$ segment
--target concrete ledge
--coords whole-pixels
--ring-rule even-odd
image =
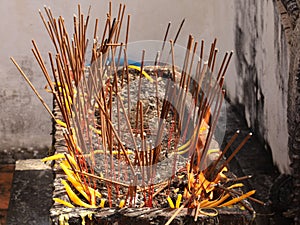
[[[49,215],[49,211],[52,205],[53,177],[53,172],[51,168],[47,166],[38,159],[30,159],[28,160],[20,160],[16,162],[16,167],[13,180],[10,203],[8,211],[7,224],[12,225],[30,224],[33,225],[50,225]]]
[[[116,209],[112,208],[96,209],[86,209],[77,207],[73,209],[59,207],[61,208],[52,209],[51,212],[52,223],[57,225],[61,224],[76,225],[84,224],[91,225],[140,225],[140,224],[147,225],[164,225],[174,213],[176,211],[171,209],[145,208],[130,208]],[[184,208],[171,223],[173,225],[182,225],[186,224],[191,225],[213,225],[220,224],[225,225],[248,224],[252,224],[252,223],[256,215],[252,215],[246,210],[241,210],[237,207],[231,207],[233,208],[219,209],[217,216],[209,216],[199,215],[197,221],[194,221],[194,210]]]
[[[25,160],[18,160],[15,165],[15,169],[16,171],[20,171],[33,170],[33,171],[38,170],[51,170],[51,167],[50,167],[44,163],[39,159],[29,159]]]

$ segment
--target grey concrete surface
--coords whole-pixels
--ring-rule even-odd
[[[28,160],[20,160],[16,162],[16,168],[14,174],[10,201],[7,219],[7,224],[10,225],[32,224],[33,225],[48,225],[50,220],[49,219],[49,211],[52,205],[53,176],[53,173],[51,168],[47,166],[38,159],[30,159]]]

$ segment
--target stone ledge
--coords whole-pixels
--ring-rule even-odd
[[[40,161],[42,160],[39,159],[29,159],[25,160],[20,160],[16,161],[16,165],[15,169],[16,171],[33,170],[33,171],[38,170],[51,170],[51,167]]]
[[[53,224],[65,224],[74,225],[79,224],[96,225],[141,225],[139,224],[148,225],[161,225],[165,224],[175,211],[170,209],[144,208],[131,208],[115,209],[111,208],[97,209],[86,209],[82,208],[68,209],[59,207],[61,208],[51,208],[51,216]],[[173,225],[182,225],[187,224],[191,225],[204,224],[208,225],[213,224],[231,225],[238,224],[252,224],[252,223],[256,215],[250,215],[247,210],[242,210],[236,207],[231,207],[233,208],[219,209],[217,216],[208,216],[200,215],[196,221],[194,221],[194,210],[187,209],[183,209],[171,223]]]
[[[29,160],[20,160],[16,162],[16,169],[14,173],[10,202],[8,212],[7,220],[7,224],[12,225],[20,225],[24,224],[39,225],[50,225],[49,215],[49,211],[52,205],[53,177],[53,172],[51,168],[40,162],[40,159],[31,159]]]

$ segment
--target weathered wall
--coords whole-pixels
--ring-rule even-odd
[[[289,67],[287,44],[277,10],[275,2],[270,0],[263,1],[257,0],[251,0],[247,1],[241,0],[235,0],[235,52],[235,64],[237,72],[227,79],[227,87],[230,98],[235,104],[239,104],[244,114],[248,124],[261,138],[267,148],[271,149],[274,161],[282,172],[288,173],[290,171],[288,150],[287,108],[288,73]]]

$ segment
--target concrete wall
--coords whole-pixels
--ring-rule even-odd
[[[248,0],[203,0],[199,1],[181,0],[148,1],[133,0],[121,1],[127,5],[127,13],[132,14],[131,21],[130,41],[145,40],[162,40],[168,21],[172,22],[170,33],[170,38],[174,38],[175,34],[182,19],[187,19],[177,43],[185,47],[188,34],[192,33],[197,41],[205,39],[208,46],[214,37],[218,37],[218,47],[221,53],[233,49],[235,53],[234,59],[229,69],[226,82],[227,92],[233,103],[245,105],[243,109],[250,127],[261,135],[272,150],[275,163],[279,165],[282,171],[288,171],[289,163],[288,159],[287,142],[286,112],[287,66],[286,48],[282,33],[281,26],[272,1]],[[72,28],[72,15],[76,13],[78,1],[15,0],[3,1],[0,10],[0,26],[2,30],[0,37],[0,97],[0,150],[7,149],[11,151],[17,148],[40,148],[51,144],[51,118],[43,108],[9,59],[11,55],[17,60],[49,105],[51,105],[51,96],[45,93],[43,89],[45,82],[31,52],[31,39],[35,39],[45,59],[49,50],[53,50],[38,13],[38,9],[42,9],[44,5],[50,6],[55,16],[62,15]],[[91,23],[92,27],[97,16],[100,20],[100,30],[102,30],[109,2],[86,0],[81,2],[82,10],[87,11],[89,5],[92,5]],[[120,1],[113,1],[113,15],[117,12]]]
[[[270,0],[263,1],[257,0],[251,0],[247,1],[241,0],[235,0],[235,6],[236,10],[235,19],[235,64],[237,72],[227,79],[227,85],[230,97],[234,103],[241,104],[249,127],[261,136],[261,140],[265,142],[266,148],[272,149],[273,159],[278,166],[281,172],[290,173],[288,149],[287,105],[289,66],[289,61],[287,45],[277,9],[276,4]]]

